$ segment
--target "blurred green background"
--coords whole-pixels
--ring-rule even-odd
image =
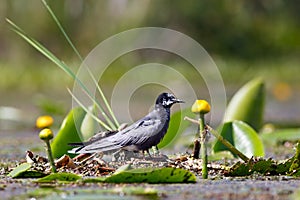
[[[183,33],[195,39],[206,49],[216,63],[223,77],[228,98],[242,85],[253,77],[260,76],[265,78],[268,92],[266,114],[266,121],[300,124],[300,82],[299,78],[300,66],[300,4],[295,0],[286,1],[282,0],[248,1],[212,1],[208,0],[196,1],[181,1],[167,0],[163,1],[137,0],[130,1],[122,0],[99,1],[95,0],[50,0],[49,4],[84,58],[98,43],[115,34],[135,27],[166,27]],[[71,106],[71,99],[65,88],[73,86],[73,81],[61,70],[45,58],[13,32],[5,21],[6,17],[25,30],[28,34],[42,43],[70,66],[74,72],[78,69],[80,63],[40,0],[1,0],[0,5],[0,107],[13,107],[19,109],[26,116],[35,116],[39,114],[52,113],[62,117]],[[133,66],[155,60],[158,54],[150,51],[145,53],[134,53],[118,59],[107,72],[101,83],[105,91],[109,91],[120,76]],[[167,64],[173,64],[192,80],[196,79],[188,67],[183,68],[184,62],[173,55],[164,55]],[[199,85],[195,86],[197,91],[205,97],[210,97],[203,82],[203,86]],[[5,113],[2,108],[2,115],[0,109],[0,119]]]

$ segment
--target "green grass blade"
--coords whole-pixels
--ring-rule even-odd
[[[37,41],[29,36],[20,28],[18,26],[8,19],[7,18],[7,22],[12,26],[12,30],[15,32],[42,54],[59,67],[69,75],[77,82],[78,82],[81,88],[83,88],[83,89],[89,97],[90,98],[94,101],[94,99],[91,94],[90,92],[85,86],[76,76],[65,63],[60,60],[52,53],[50,51]],[[106,114],[104,112],[100,113],[105,117],[106,120],[110,125],[113,124]],[[110,129],[115,129],[117,128],[113,125]],[[86,108],[84,107],[84,109],[88,109]],[[104,127],[108,127],[107,125]]]
[[[89,69],[88,70],[88,71],[94,83],[97,87],[98,92],[99,92],[103,101],[109,112],[109,113],[113,119],[115,123],[115,124],[118,128],[120,125],[115,116],[105,96],[103,92],[95,78]]]
[[[82,63],[83,61],[83,59],[73,43],[72,42],[70,38],[69,38],[67,34],[64,30],[62,26],[54,13],[45,0],[42,0],[42,2],[53,19],[61,31],[67,41],[75,53],[81,61]]]
[[[66,65],[47,49],[37,41],[34,39],[26,35],[26,33],[20,28],[18,26],[8,19],[6,19],[8,23],[12,26],[12,30],[18,34],[20,36],[32,46],[46,57],[59,67],[68,74],[74,79],[76,79],[76,77],[75,75]]]
[[[72,97],[78,104],[80,106],[84,109],[87,114],[88,114],[102,126],[106,129],[111,131],[113,129],[111,128],[107,125],[95,115],[94,114],[93,112],[92,112],[82,104],[78,98],[70,91],[72,90],[67,89],[70,94]]]
[[[64,29],[60,23],[56,16],[50,7],[45,0],[42,0],[42,2],[53,19],[57,25],[67,41],[73,50],[80,60],[82,63],[83,61],[83,59],[79,52],[71,40],[68,36]],[[95,82],[95,78],[88,68],[89,73],[95,84],[96,85],[99,92],[103,101],[109,112],[114,121],[115,125],[112,126],[113,122],[112,124],[111,120],[107,120],[107,121],[110,125],[112,128],[116,125],[118,128],[119,126],[119,124],[107,100],[97,82],[96,80]],[[105,113],[104,110],[98,102],[96,102],[97,106],[99,109],[101,113]],[[104,117],[106,118],[107,114],[106,113]],[[89,67],[87,66],[86,66],[87,68]]]
[[[105,112],[104,111],[101,105],[97,100],[97,99],[94,98],[84,91],[86,94],[90,99],[91,100],[92,100],[94,105],[100,110],[100,113],[105,119],[109,125],[113,130],[116,130],[117,128],[109,118]]]

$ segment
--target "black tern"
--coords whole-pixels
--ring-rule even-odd
[[[79,143],[73,143],[69,145],[76,146],[78,147],[72,149],[69,153],[74,153],[79,154],[84,153],[109,152],[113,152],[119,150],[124,150],[137,152],[140,151],[148,151],[151,147],[156,146],[163,138],[168,130],[170,118],[170,107],[176,103],[184,103],[183,101],[176,98],[173,94],[169,93],[162,93],[157,97],[154,109],[147,115],[124,129],[117,132],[113,132],[105,137],[101,137],[98,139],[94,139],[87,142]]]

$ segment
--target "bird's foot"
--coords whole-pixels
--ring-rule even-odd
[[[114,162],[118,161],[121,157],[121,150],[119,150],[115,152],[112,154],[112,160],[111,158],[112,162]]]
[[[112,160],[113,162],[120,161],[128,161],[132,159],[132,158],[136,158],[137,157],[134,152],[130,151],[120,150],[112,154]]]
[[[160,155],[157,155],[153,157],[148,157],[144,159],[149,160],[157,162],[164,162],[168,160],[169,159],[168,156],[162,154],[158,154]]]

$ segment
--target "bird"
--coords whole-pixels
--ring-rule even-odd
[[[89,140],[91,141],[68,144],[76,147],[69,151],[69,153],[81,154],[90,153],[100,153],[98,152],[106,153],[119,151],[123,150],[136,152],[143,151],[147,151],[150,157],[149,151],[150,147],[156,146],[161,141],[165,135],[168,129],[170,120],[170,110],[171,106],[177,103],[184,103],[184,101],[177,99],[172,93],[162,92],[157,98],[155,102],[155,106],[153,110],[145,116],[120,131],[110,132],[104,136],[94,139]]]

